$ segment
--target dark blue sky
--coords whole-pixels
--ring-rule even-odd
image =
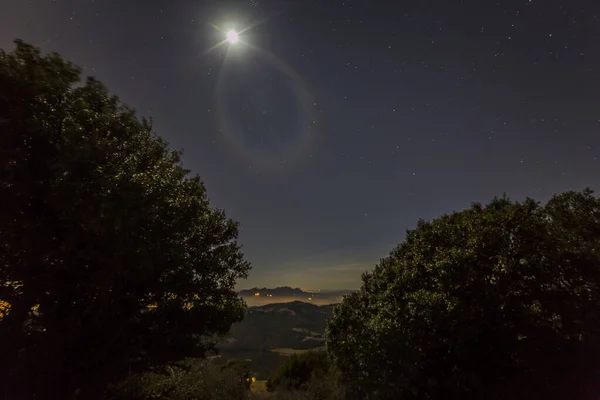
[[[254,268],[249,280],[240,283],[240,287],[288,285],[310,288],[354,288],[360,285],[360,272],[372,268],[421,218],[428,219],[504,194],[520,200],[527,196],[543,201],[556,192],[600,185],[600,2],[595,0],[420,0],[393,1],[275,0],[222,1],[136,0],[0,0],[0,48],[11,49],[13,38],[21,38],[48,51],[56,51],[84,68],[85,75],[94,75],[142,115],[152,117],[157,132],[177,148],[184,148],[184,165],[202,177],[214,205],[241,223],[241,243]],[[239,30],[252,27],[240,35],[241,44],[216,46],[231,26]]]

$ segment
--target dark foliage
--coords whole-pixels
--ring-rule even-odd
[[[251,374],[247,365],[239,360],[230,362],[225,365],[218,365],[207,361],[190,359],[177,364],[159,368],[155,371],[135,374],[121,382],[109,391],[104,400],[142,400],[153,399],[176,400],[242,400],[251,398],[250,388],[251,382]]]
[[[322,376],[329,372],[330,368],[330,361],[325,351],[314,350],[299,354],[292,355],[276,373],[267,382],[267,388],[271,391],[281,389],[289,390],[292,389],[299,389],[306,385],[313,376]]]
[[[180,166],[180,152],[170,150],[165,142],[153,134],[149,120],[138,120],[133,110],[126,107],[99,82],[91,77],[80,83],[80,69],[53,53],[42,57],[39,50],[18,40],[13,53],[0,52],[0,275],[0,298],[9,309],[0,320],[0,389],[9,399],[30,398],[96,398],[106,384],[127,374],[188,357],[201,357],[212,345],[212,336],[227,333],[232,323],[243,319],[245,304],[233,289],[237,279],[246,276],[249,269],[237,243],[238,226],[221,211],[211,208],[202,182]]]
[[[494,200],[486,206],[475,204],[469,209],[440,217],[430,222],[420,221],[416,229],[408,232],[405,240],[371,272],[363,275],[363,284],[359,293],[347,296],[334,313],[327,330],[327,348],[345,383],[357,398],[398,399],[484,398],[489,399],[590,399],[599,392],[600,322],[600,201],[588,190],[557,195],[544,206],[530,199],[518,204],[505,198]]]

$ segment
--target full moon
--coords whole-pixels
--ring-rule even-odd
[[[238,34],[236,31],[232,30],[227,33],[227,41],[233,44],[237,43],[238,41]]]

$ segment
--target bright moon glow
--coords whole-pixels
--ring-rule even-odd
[[[238,33],[232,30],[227,33],[227,39],[230,43],[234,44],[238,42]]]

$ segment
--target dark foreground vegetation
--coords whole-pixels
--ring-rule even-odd
[[[600,201],[588,190],[556,195],[545,206],[529,199],[519,204],[505,198],[495,199],[487,205],[474,204],[469,209],[438,218],[430,222],[420,221],[414,230],[407,232],[406,239],[370,272],[364,275],[360,292],[346,297],[329,322],[327,330],[327,348],[347,387],[364,399],[369,394],[388,399],[453,398],[518,399],[594,399],[599,392],[600,317]]]
[[[10,306],[0,322],[0,389],[7,399],[28,398],[66,399],[72,397],[91,399],[101,394],[108,382],[115,382],[133,373],[155,369],[187,357],[201,357],[214,346],[215,336],[227,333],[232,323],[242,320],[246,305],[233,289],[236,281],[250,271],[237,243],[238,226],[220,211],[210,207],[203,184],[180,165],[180,153],[169,149],[166,143],[154,135],[150,121],[140,120],[95,78],[80,82],[80,70],[54,53],[43,57],[37,49],[19,41],[13,53],[0,53],[0,166],[0,299]]]
[[[327,323],[326,350],[293,356],[267,382],[268,393],[253,393],[253,373],[244,362],[220,363],[206,359],[219,338],[244,317],[245,304],[234,290],[235,281],[246,276],[250,268],[237,245],[237,224],[209,205],[203,184],[180,165],[180,155],[153,133],[150,121],[139,119],[93,77],[80,83],[80,70],[56,54],[42,55],[39,50],[18,40],[14,52],[0,54],[0,370],[0,399],[238,399],[264,397],[275,399],[596,399],[600,389],[600,201],[589,190],[559,194],[543,205],[529,198],[521,203],[502,198],[417,225],[399,246],[364,276],[360,292],[346,296]]]

